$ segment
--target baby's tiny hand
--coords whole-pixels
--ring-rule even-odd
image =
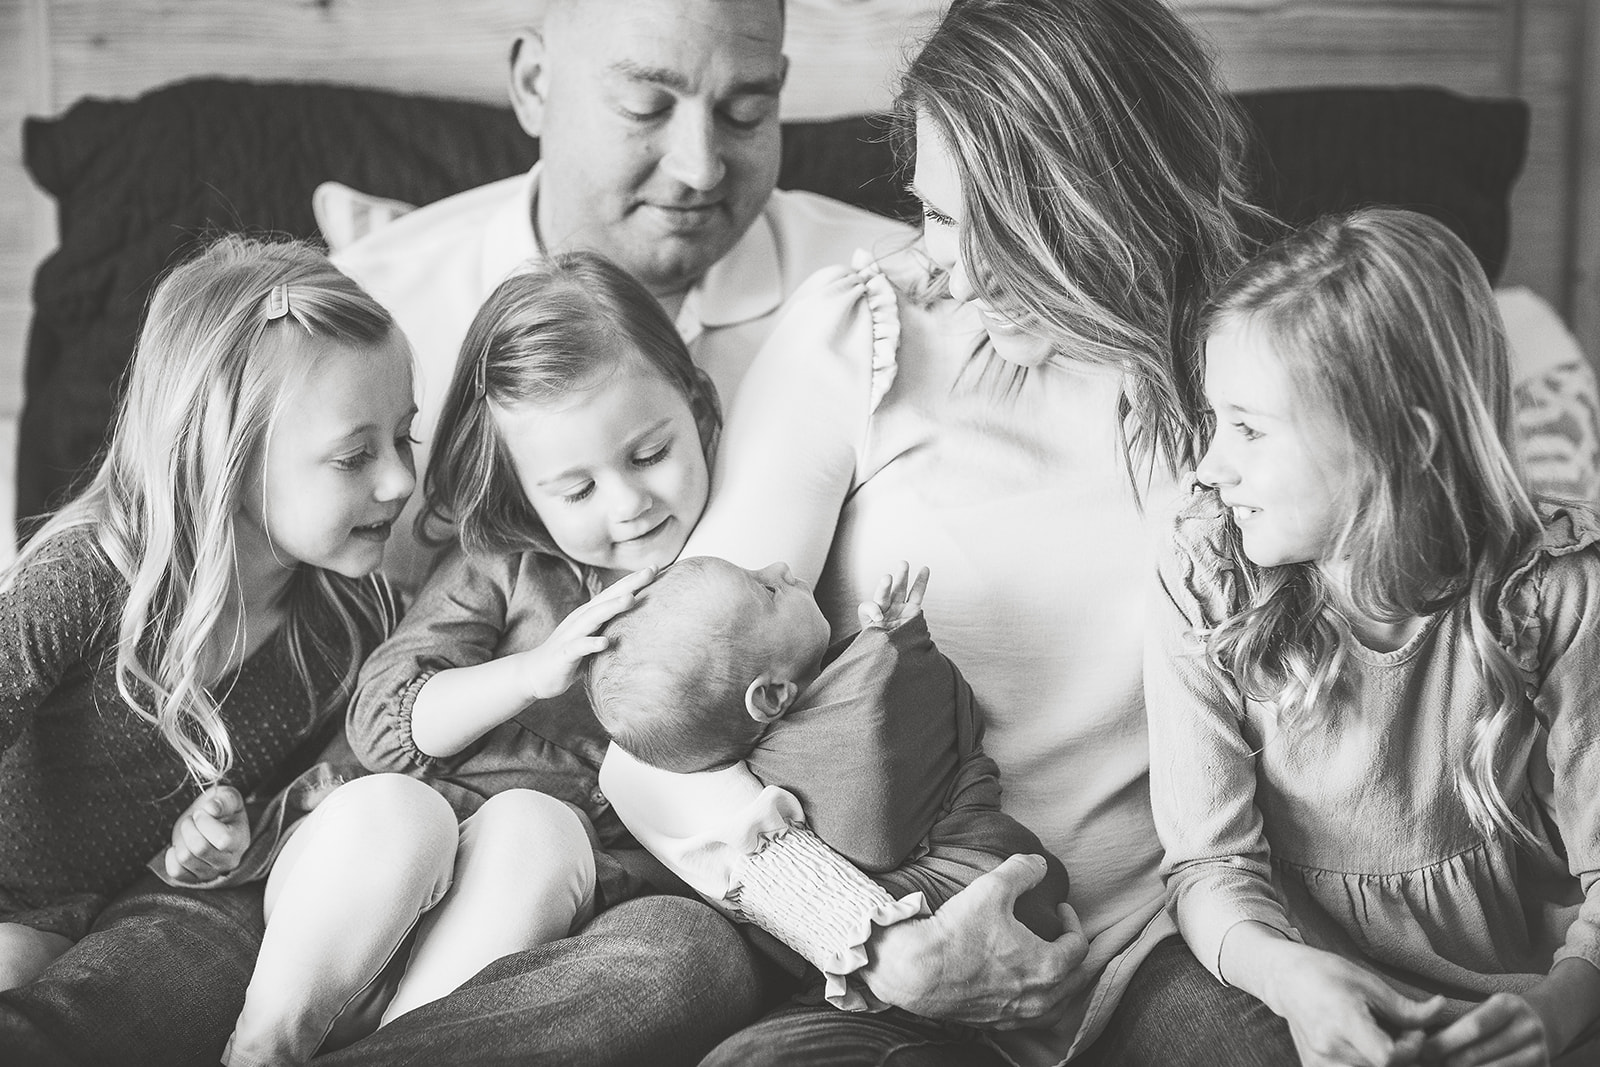
[[[889,628],[918,617],[930,575],[928,567],[921,567],[914,580],[910,579],[908,562],[900,561],[892,571],[884,575],[874,592],[872,601],[862,603],[858,610],[858,620],[863,629],[874,626]]]
[[[178,882],[192,884],[209,881],[234,869],[242,858],[249,844],[250,836],[247,813],[241,795],[233,787],[218,785],[203,792],[178,819],[172,832],[172,843],[165,853],[164,862],[168,876]]]

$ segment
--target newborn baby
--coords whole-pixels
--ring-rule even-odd
[[[830,628],[808,587],[780,563],[752,572],[715,557],[693,557],[674,563],[639,594],[639,603],[606,626],[610,647],[592,657],[586,678],[592,708],[617,745],[642,762],[674,772],[704,771],[743,760],[760,781],[795,794],[814,833],[897,898],[919,890],[933,909],[1013,853],[1040,854],[1049,866],[1043,882],[1017,899],[1016,917],[1042,938],[1055,939],[1063,929],[1056,905],[1066,901],[1068,874],[1033,833],[1001,811],[998,769],[981,749],[982,721],[971,689],[955,666],[934,645],[920,607],[929,575],[924,567],[912,581],[905,563],[882,579],[872,601],[860,605],[860,632],[829,645]]]

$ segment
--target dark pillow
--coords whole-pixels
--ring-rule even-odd
[[[345,87],[206,79],[167,86],[129,101],[83,100],[58,118],[26,120],[24,162],[38,184],[57,199],[61,245],[36,272],[17,465],[17,514],[24,524],[60,502],[103,445],[146,300],[158,276],[211,232],[260,229],[316,238],[310,193],[323,180],[336,180],[375,195],[421,204],[528,169],[538,152],[505,107]],[[1422,208],[1457,227],[1494,277],[1505,257],[1509,190],[1525,150],[1526,108],[1518,102],[1467,99],[1435,90],[1289,90],[1240,96],[1258,131],[1259,195],[1263,205],[1295,222],[1335,208],[1382,201]],[[886,214],[911,217],[916,209],[880,118],[785,124],[780,187],[814,190]]]
[[[1519,100],[1466,98],[1439,89],[1418,87],[1398,89],[1351,88],[1244,93],[1237,97],[1254,128],[1253,155],[1257,201],[1291,224],[1303,224],[1323,214],[1369,204],[1386,204],[1411,208],[1434,216],[1457,232],[1474,252],[1491,280],[1497,280],[1505,264],[1510,234],[1510,192],[1525,158],[1529,119],[1527,105]]]

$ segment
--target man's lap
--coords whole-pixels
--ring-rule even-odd
[[[627,902],[604,914],[576,937],[498,961],[446,999],[409,1014],[361,1042],[318,1060],[331,1065],[421,1063],[694,1063],[720,1039],[757,1017],[762,1001],[755,953],[728,923],[699,901],[656,895]],[[151,879],[113,901],[86,936],[33,984],[0,994],[0,1062],[53,1067],[57,1064],[174,1067],[216,1064],[241,1006],[262,932],[260,886],[208,891],[171,889]]]
[[[0,994],[0,1061],[23,1063],[115,1064],[130,1067],[181,1067],[188,1064],[214,1065],[240,1008],[263,927],[260,886],[220,890],[184,890],[167,887],[151,876],[114,900],[95,921],[89,933],[31,984]]]
[[[1221,984],[1198,963],[1179,937],[1172,937],[1158,945],[1140,967],[1101,1037],[1073,1063],[1085,1067],[1210,1067],[1224,1063],[1234,1067],[1297,1067],[1299,1062],[1285,1023],[1254,997]],[[704,1062],[704,1067],[832,1065],[915,1067],[1004,1064],[997,1053],[960,1030],[897,1012],[881,1014],[845,1013],[827,1006],[813,1007],[790,1002],[722,1043]]]

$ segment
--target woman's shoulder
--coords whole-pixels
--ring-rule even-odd
[[[1156,518],[1157,536],[1162,539],[1158,546],[1160,558],[1185,559],[1219,568],[1233,559],[1229,544],[1231,529],[1228,511],[1216,489],[1200,482],[1190,473]]]
[[[800,285],[790,299],[781,320],[764,347],[751,378],[757,383],[750,391],[770,390],[819,389],[831,397],[839,388],[852,392],[865,386],[870,392],[869,410],[875,409],[895,380],[902,336],[903,294],[890,275],[899,257],[881,260],[859,251],[851,264],[823,267]]]
[[[1228,512],[1216,489],[1202,484],[1191,474],[1153,523],[1160,579],[1169,596],[1183,608],[1193,624],[1214,625],[1234,609],[1238,560],[1232,544],[1234,536]]]

